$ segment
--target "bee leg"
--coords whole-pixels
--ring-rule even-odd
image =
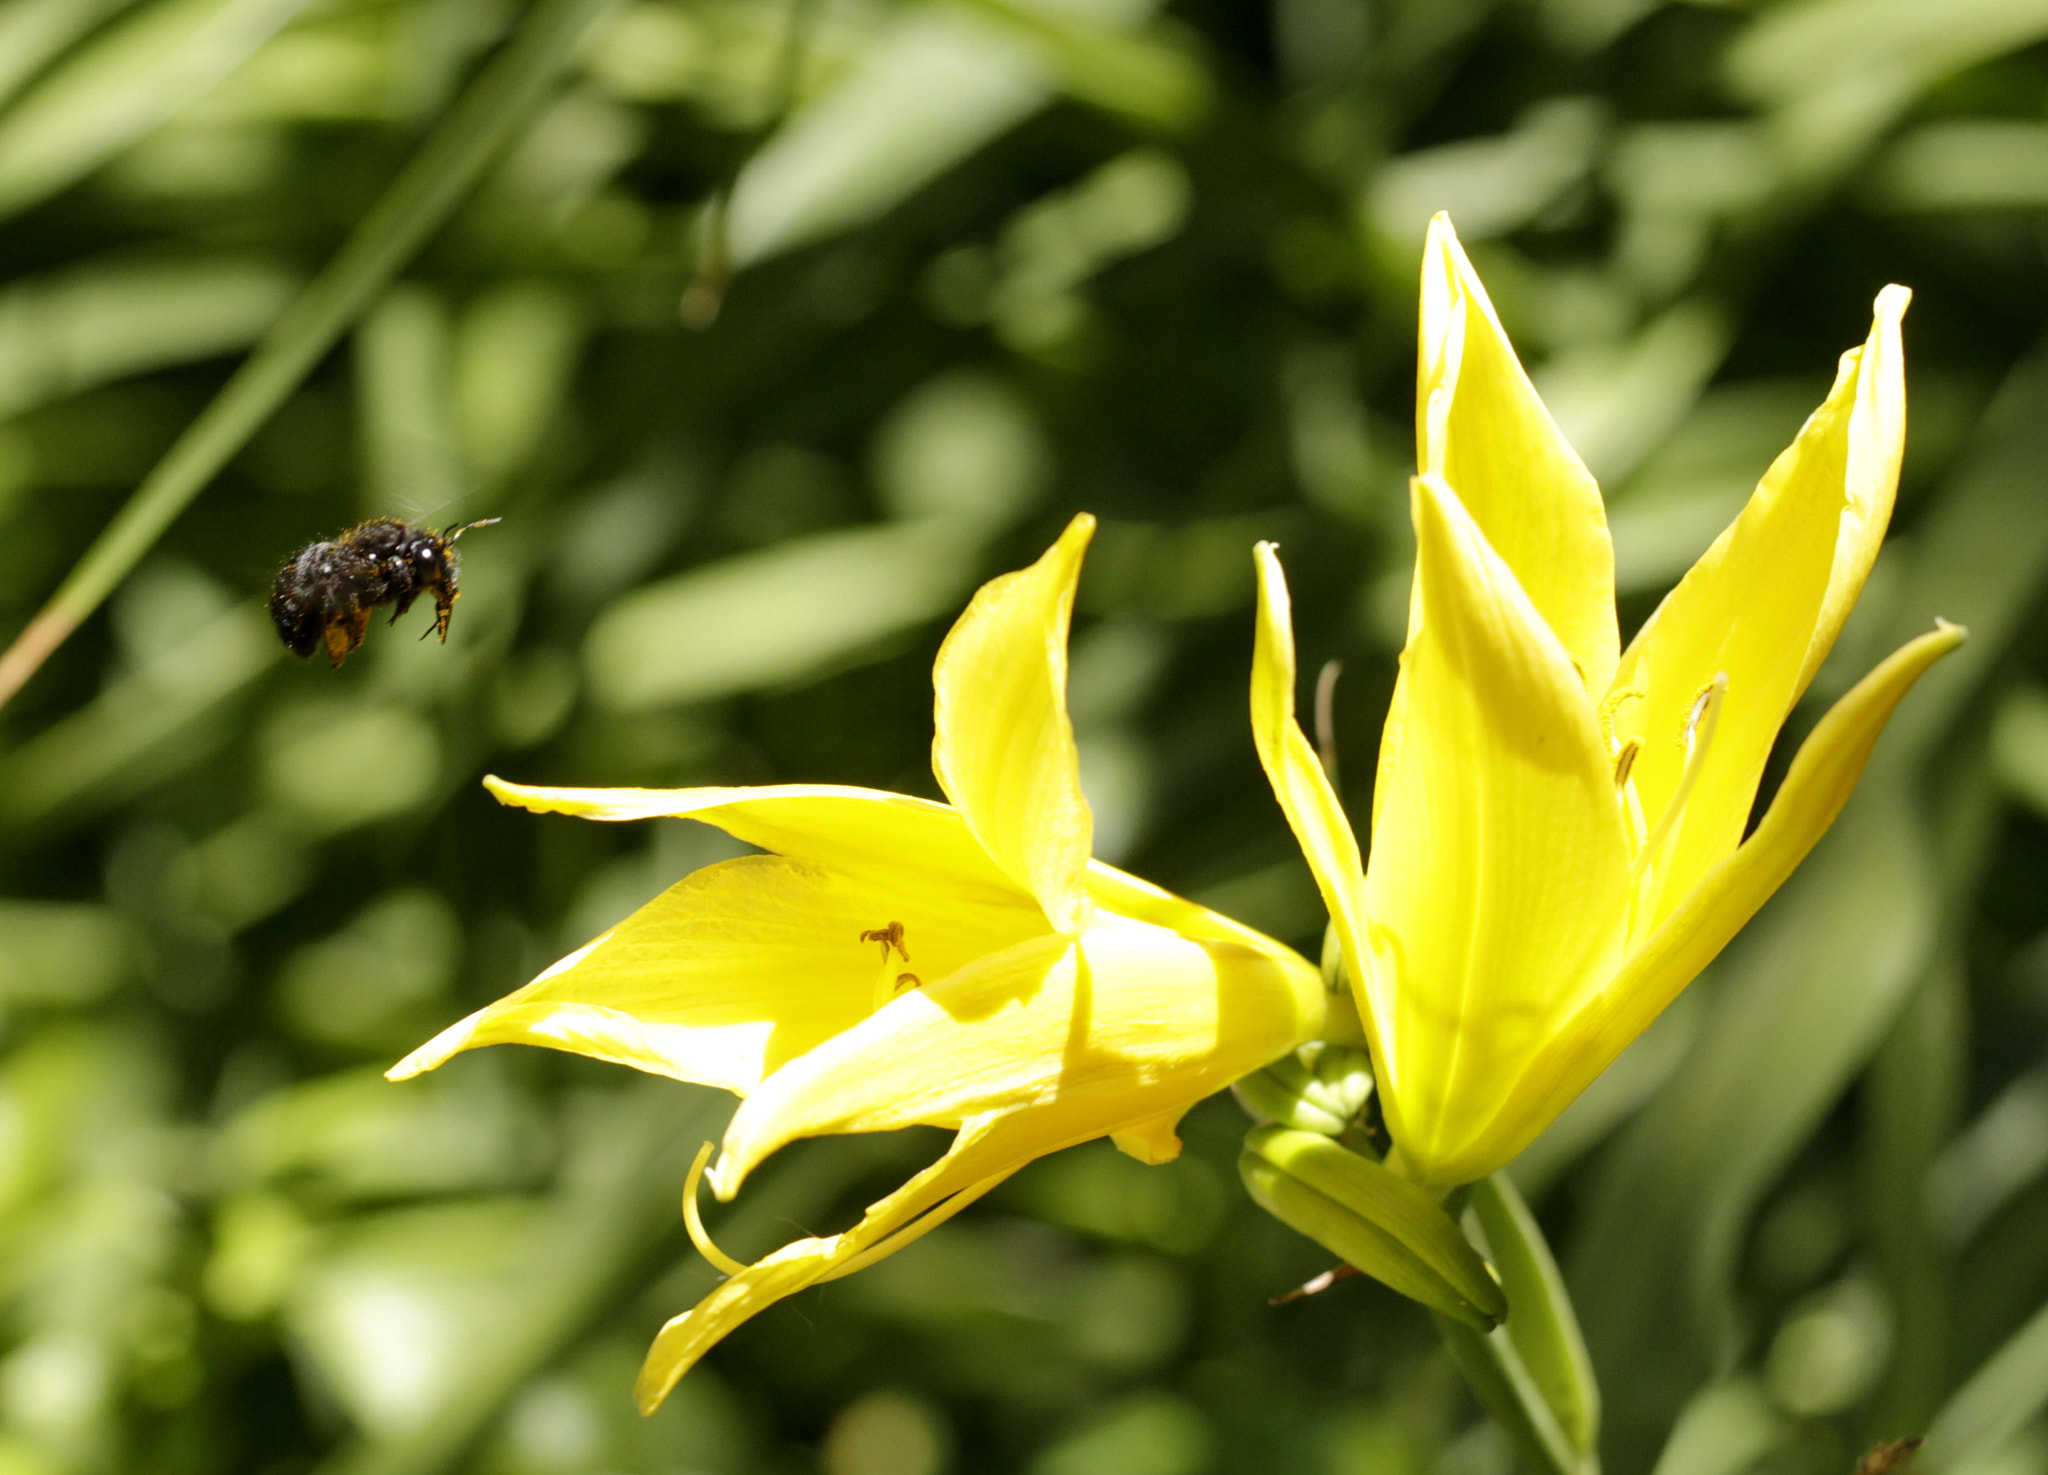
[[[453,605],[457,596],[456,591],[443,584],[434,587],[436,609],[435,628],[438,632],[441,643],[445,643],[451,619]]]
[[[369,616],[368,609],[357,609],[342,617],[330,619],[324,629],[325,646],[333,667],[339,668],[346,657],[361,645],[365,637]]]
[[[395,624],[399,618],[408,612],[417,596],[417,591],[405,593],[398,597],[392,614],[386,624]]]

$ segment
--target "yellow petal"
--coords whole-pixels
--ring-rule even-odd
[[[1119,1151],[1147,1165],[1158,1165],[1177,1160],[1183,1147],[1177,1131],[1178,1123],[1186,1113],[1186,1107],[1175,1107],[1155,1117],[1133,1124],[1111,1134],[1112,1141]]]
[[[1100,913],[1105,923],[1073,938],[1053,933],[1019,943],[900,996],[872,1016],[795,1060],[762,1083],[731,1121],[712,1186],[729,1199],[752,1168],[781,1145],[807,1135],[888,1130],[914,1124],[953,1126],[993,1114],[1012,1114],[1042,1153],[1060,1144],[1136,1129],[1207,1096],[1309,1037],[1322,1022],[1324,992],[1319,975],[1299,958],[1291,967],[1268,951],[1187,937]]]
[[[1306,969],[1312,966],[1291,948],[1243,924],[1100,861],[1092,861],[1086,879],[1089,895],[1096,905],[1122,917],[1146,923],[1192,938],[1234,943],[1273,955],[1287,966]]]
[[[1402,1156],[1419,1175],[1441,1182],[1496,1113],[1502,1097],[1558,1024],[1584,1005],[1618,962],[1625,931],[1629,848],[1607,748],[1570,657],[1448,485],[1424,476],[1415,482],[1419,622],[1404,653],[1388,727],[1400,740],[1383,748],[1373,846],[1364,890],[1371,962],[1360,975],[1381,1048],[1382,1088]]]
[[[686,1372],[717,1342],[754,1314],[808,1286],[846,1275],[902,1248],[970,1204],[1039,1154],[1023,1144],[1012,1120],[1000,1119],[965,1126],[946,1156],[895,1192],[871,1207],[858,1225],[842,1234],[797,1240],[724,1282],[693,1309],[667,1322],[655,1339],[636,1383],[635,1398],[642,1413],[652,1413]]]
[[[1092,814],[1080,787],[1077,751],[1065,703],[1068,628],[1075,585],[1095,520],[1084,513],[1076,517],[1053,548],[1027,569],[999,577],[981,588],[943,643],[934,667],[935,711],[934,770],[940,784],[995,864],[1036,897],[1055,928],[1071,933],[1086,925],[1087,900],[1082,879],[1092,852]]]
[[[1259,596],[1250,702],[1255,746],[1267,778],[1310,867],[1354,980],[1359,978],[1368,936],[1363,901],[1365,874],[1355,834],[1315,752],[1297,722],[1295,712],[1297,672],[1289,593],[1274,544],[1262,541],[1255,549]],[[1362,987],[1359,1006],[1376,1057],[1381,1054]]]
[[[1430,225],[1423,263],[1417,396],[1418,468],[1455,486],[1472,519],[1520,581],[1529,599],[1577,664],[1585,689],[1597,696],[1607,691],[1618,655],[1612,548],[1598,488],[1536,394],[1446,216],[1439,215]]]
[[[745,1094],[783,1064],[866,1017],[903,975],[941,977],[973,958],[1044,931],[1043,917],[1023,894],[925,880],[910,888],[775,855],[730,860],[693,873],[623,922],[520,989],[446,1030],[394,1067],[390,1077],[401,1080],[436,1066],[460,1050],[507,1042],[549,1046]]]
[[[1746,508],[1659,608],[1624,654],[1615,690],[1641,693],[1616,700],[1615,736],[1642,744],[1631,773],[1648,824],[1654,829],[1677,793],[1688,760],[1684,732],[1699,696],[1721,674],[1727,678],[1714,735],[1655,859],[1651,894],[1637,921],[1637,936],[1646,935],[1741,838],[1765,762],[1781,725],[1836,636],[1878,550],[1892,506],[1904,433],[1904,394],[1898,323],[1909,294],[1893,286],[1880,295],[1868,343],[1844,355],[1834,389],[1766,474]]]
[[[972,889],[985,904],[1019,902],[1031,906],[1029,894],[991,861],[957,812],[947,805],[891,792],[827,785],[796,785],[698,789],[572,788],[524,786],[487,775],[483,783],[500,802],[538,812],[556,812],[609,822],[680,816],[710,824],[747,843],[877,885],[908,892],[933,883],[949,889]]]
[[[1911,299],[1910,289],[1894,284],[1882,289],[1874,304],[1872,328],[1863,347],[1843,356],[1857,363],[1856,398],[1851,414],[1845,475],[1846,502],[1829,588],[1811,636],[1794,699],[1801,696],[1830,650],[1857,599],[1881,547],[1893,508],[1903,451],[1906,423],[1906,396],[1901,321]]]
[[[1785,880],[1832,823],[1853,790],[1893,710],[1922,674],[1965,639],[1962,628],[1946,624],[1905,645],[1869,674],[1828,712],[1803,744],[1762,822],[1734,854],[1721,860],[1654,934],[1631,954],[1606,990],[1561,1031],[1555,1048],[1523,1079],[1502,1111],[1503,1134],[1486,1161],[1465,1164],[1468,1177],[1481,1176],[1511,1159],[1572,1101],[1702,971]]]

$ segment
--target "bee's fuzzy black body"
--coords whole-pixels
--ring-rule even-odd
[[[350,529],[335,540],[311,544],[293,555],[279,572],[270,599],[270,613],[284,643],[297,657],[308,658],[322,645],[336,668],[362,643],[372,609],[395,603],[394,623],[425,593],[434,596],[436,630],[444,643],[458,591],[455,539],[479,522],[439,533],[391,519],[376,519]]]

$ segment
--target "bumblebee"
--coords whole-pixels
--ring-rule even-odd
[[[365,522],[330,541],[316,542],[294,553],[277,575],[268,606],[283,643],[299,658],[308,658],[322,644],[335,668],[363,642],[371,610],[395,602],[392,624],[423,594],[432,593],[436,610],[433,628],[445,644],[457,589],[458,558],[452,546],[463,532],[500,521],[494,517],[438,533],[388,518]]]

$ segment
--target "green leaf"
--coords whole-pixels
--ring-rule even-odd
[[[1918,1468],[1927,1475],[1937,1475],[1971,1466],[1994,1451],[2044,1409],[2048,1409],[2048,1305],[2038,1311],[1956,1391],[1934,1419],[1918,1459]]]
[[[280,266],[262,259],[224,256],[187,260],[96,263],[60,274],[19,282],[0,293],[0,419],[15,416],[44,402],[157,368],[203,360],[247,347],[275,322],[299,284]]]
[[[947,520],[929,519],[918,522],[821,533],[723,560],[635,591],[612,604],[594,625],[583,650],[595,697],[618,711],[714,699],[744,690],[804,679],[951,610],[971,582],[979,531]]]
[[[162,0],[99,36],[47,76],[0,119],[0,216],[10,215],[70,185],[210,90],[304,7],[306,0]]]
[[[957,4],[1028,40],[1057,69],[1065,90],[1073,96],[1147,125],[1181,129],[1200,119],[1210,104],[1210,88],[1206,72],[1194,57],[1166,40],[1084,19],[1065,6],[1046,6],[1019,0],[953,0]]]

